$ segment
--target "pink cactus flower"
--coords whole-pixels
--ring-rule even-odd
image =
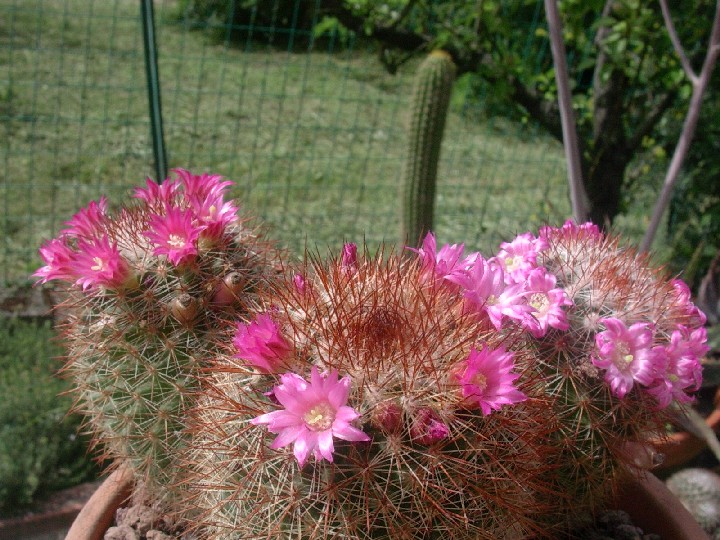
[[[537,267],[536,259],[538,251],[547,243],[544,240],[540,241],[528,232],[517,236],[512,242],[502,243],[495,259],[500,262],[505,272],[505,279],[506,283],[511,284],[525,281],[530,272]]]
[[[190,199],[191,208],[200,225],[205,226],[200,235],[206,238],[217,239],[221,238],[229,225],[237,221],[237,216],[238,208],[231,202],[224,201],[222,195],[209,195],[202,199],[194,197]]]
[[[46,264],[31,275],[38,278],[37,284],[44,283],[53,280],[73,281],[76,277],[72,270],[72,262],[77,254],[65,243],[64,239],[59,239],[55,238],[45,243],[39,248],[40,256]]]
[[[274,387],[274,398],[285,408],[261,415],[251,420],[254,425],[266,424],[269,431],[278,435],[270,446],[275,450],[293,443],[294,456],[301,468],[311,453],[319,460],[333,461],[334,438],[352,442],[369,441],[371,437],[349,424],[360,416],[357,411],[346,405],[349,395],[351,380],[346,376],[339,380],[337,370],[324,376],[319,373],[317,367],[313,366],[309,383],[296,373],[287,373],[281,376],[281,384]]]
[[[690,289],[685,282],[679,279],[673,279],[671,282],[674,288],[676,299],[674,303],[681,308],[681,310],[689,319],[694,326],[702,326],[706,323],[707,319],[706,315],[691,301],[691,293]]]
[[[652,348],[653,332],[647,323],[638,322],[628,327],[620,320],[616,318],[605,318],[600,321],[607,329],[596,334],[596,353],[592,358],[592,363],[596,366],[606,370],[605,377],[615,395],[622,399],[630,391],[635,382],[645,386],[652,384],[655,379],[658,363],[657,352]]]
[[[540,238],[546,239],[553,236],[558,235],[565,237],[590,238],[601,239],[603,235],[598,226],[591,222],[586,222],[582,224],[578,224],[571,220],[567,220],[561,228],[546,226],[540,228],[539,234]]]
[[[514,383],[520,375],[511,373],[513,366],[513,354],[503,348],[495,349],[484,348],[478,352],[474,347],[456,375],[461,388],[462,394],[466,404],[472,407],[479,407],[484,415],[488,415],[494,410],[499,410],[502,406],[516,403],[526,400],[527,396],[515,387]]]
[[[467,257],[463,257],[464,248],[464,244],[446,244],[437,252],[436,239],[432,233],[428,233],[424,238],[422,246],[418,249],[412,248],[406,248],[417,253],[419,257],[422,269],[422,279],[427,280],[432,279],[438,281],[446,280],[449,276],[458,275],[462,275],[472,264],[479,254],[475,253],[471,254]]]
[[[503,268],[493,261],[487,261],[479,255],[466,273],[449,275],[447,279],[461,287],[470,307],[480,313],[485,313],[498,331],[502,328],[502,320],[506,317],[521,323],[527,320],[532,309],[525,301],[525,292],[522,284],[505,285]]]
[[[165,208],[173,206],[175,197],[178,192],[179,185],[175,180],[167,179],[160,184],[147,177],[146,182],[146,188],[136,187],[133,193],[133,197],[143,200],[150,208]]]
[[[525,283],[528,304],[532,307],[531,317],[527,318],[524,323],[534,337],[542,337],[547,333],[548,327],[566,331],[569,327],[567,315],[563,308],[574,304],[563,289],[556,287],[556,277],[550,273],[543,267],[538,267],[530,272]]]
[[[664,408],[670,405],[673,400],[682,403],[690,402],[693,398],[686,392],[693,392],[699,389],[702,379],[702,367],[700,359],[710,348],[706,345],[707,337],[706,329],[702,327],[692,330],[685,327],[681,327],[672,332],[670,343],[665,346],[658,346],[655,350],[661,366],[658,370],[658,376],[652,387],[647,390],[657,398],[659,407]]]
[[[251,365],[267,373],[276,373],[290,354],[291,350],[290,346],[281,334],[277,325],[268,314],[261,314],[248,324],[239,323],[233,341],[238,352],[235,356],[242,359]]]
[[[97,201],[90,202],[87,207],[82,209],[73,216],[70,220],[66,222],[67,228],[60,231],[60,236],[64,236],[86,238],[92,238],[102,234],[103,230],[102,224],[107,212],[107,199],[103,196]]]
[[[112,289],[120,288],[126,284],[131,272],[128,263],[119,253],[116,244],[111,244],[106,235],[98,239],[86,240],[82,239],[78,241],[78,251],[71,264],[73,272],[77,278],[76,284],[81,286],[83,290],[94,290],[100,287]]]
[[[194,258],[198,254],[197,241],[203,228],[193,223],[192,211],[175,208],[169,208],[166,215],[156,215],[151,218],[148,224],[149,228],[144,234],[155,246],[154,255],[166,255],[171,262],[177,266]]]
[[[214,175],[205,173],[198,175],[192,174],[191,172],[181,168],[171,169],[178,176],[178,180],[184,187],[185,196],[189,199],[204,200],[209,198],[215,199],[224,195],[228,187],[234,183],[225,179],[220,175]]]

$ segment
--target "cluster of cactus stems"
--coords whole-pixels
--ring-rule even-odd
[[[46,265],[36,272],[41,282],[58,279],[70,285],[67,370],[76,381],[78,404],[98,442],[109,455],[131,461],[142,478],[163,491],[172,511],[200,538],[395,539],[549,538],[565,530],[577,516],[588,516],[602,508],[670,417],[670,405],[689,403],[701,380],[701,356],[707,351],[703,314],[692,304],[688,288],[651,265],[650,260],[589,224],[566,224],[519,235],[491,257],[465,252],[462,244],[438,246],[431,232],[413,254],[361,251],[352,242],[328,257],[307,253],[302,263],[285,260],[253,230],[246,229],[235,205],[222,199],[227,183],[218,177],[178,171],[178,179],[136,190],[136,204],[110,215],[103,199],[79,212],[57,238],[40,248]]]

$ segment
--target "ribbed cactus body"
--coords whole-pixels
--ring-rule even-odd
[[[282,339],[291,345],[277,373],[257,373],[240,358],[226,359],[215,364],[215,375],[206,382],[207,392],[195,412],[184,480],[195,495],[188,502],[193,519],[208,538],[397,539],[498,539],[508,534],[529,535],[548,533],[537,529],[537,514],[551,511],[535,496],[546,486],[548,470],[543,442],[552,426],[545,403],[534,398],[486,414],[463,400],[462,385],[456,377],[474,347],[489,351],[511,345],[513,336],[499,336],[477,318],[463,314],[461,299],[455,291],[423,281],[419,265],[402,263],[395,257],[360,259],[356,265],[343,265],[338,258],[303,271],[302,287],[290,279],[266,298],[269,314],[276,322]],[[277,380],[292,381],[296,373],[308,382],[311,365],[328,374],[336,371],[350,382],[347,404],[358,413],[353,425],[367,435],[366,441],[335,440],[331,462],[316,454],[300,465],[290,448],[279,448],[266,428],[252,419],[278,409]],[[306,426],[324,415],[322,403],[304,416]],[[472,379],[482,386],[486,383],[481,374]],[[287,407],[297,409],[294,399]]]
[[[402,210],[401,242],[415,245],[423,235],[432,229],[434,212],[437,173],[443,135],[455,74],[455,66],[449,54],[439,50],[431,53],[419,66],[416,73],[410,106],[411,112],[407,136],[407,147],[404,167],[401,180]]]

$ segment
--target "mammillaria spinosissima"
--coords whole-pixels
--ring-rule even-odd
[[[538,236],[523,233],[488,260],[478,253],[463,255],[463,245],[438,246],[429,234],[412,262],[380,257],[358,259],[354,245],[346,245],[341,256],[324,263],[317,260],[269,292],[255,321],[238,325],[234,352],[218,363],[194,419],[192,444],[185,469],[196,491],[190,505],[199,511],[197,523],[210,537],[395,538],[483,538],[549,536],[604,507],[621,482],[637,465],[638,452],[666,423],[670,402],[687,403],[700,383],[700,357],[706,350],[702,315],[690,301],[688,288],[651,266],[648,259],[591,226],[568,223],[559,228],[545,227]]]
[[[50,240],[40,250],[45,265],[35,273],[41,283],[57,279],[67,286],[68,298],[64,305],[69,315],[63,335],[67,350],[65,371],[75,383],[76,409],[86,415],[87,425],[99,450],[108,458],[128,461],[153,495],[162,497],[175,474],[174,456],[183,444],[185,411],[197,386],[197,372],[213,358],[224,341],[231,338],[236,318],[244,316],[255,303],[258,290],[279,273],[278,254],[224,196],[231,183],[215,175],[196,175],[178,168],[175,178],[158,184],[148,179],[146,187],[134,190],[134,202],[111,214],[106,199],[91,203],[68,222],[57,238]]]
[[[216,364],[206,384],[207,391],[195,411],[184,479],[193,495],[186,502],[197,526],[211,538],[369,538],[378,539],[427,538],[500,538],[510,529],[519,534],[536,534],[537,514],[552,510],[534,497],[547,485],[543,443],[552,425],[546,402],[526,393],[520,380],[532,381],[532,374],[519,372],[530,364],[508,351],[517,335],[500,335],[483,319],[463,310],[464,301],[452,283],[438,284],[416,260],[408,261],[396,255],[357,256],[354,246],[346,245],[342,255],[325,261],[315,260],[268,293],[265,310],[252,323],[239,323],[234,350]]]
[[[67,370],[77,382],[78,408],[88,415],[88,425],[109,456],[128,458],[141,476],[157,489],[172,485],[174,510],[200,538],[404,539],[552,537],[576,518],[600,510],[621,481],[636,465],[637,452],[664,427],[672,403],[687,404],[701,381],[700,357],[707,351],[703,317],[682,281],[669,279],[646,258],[590,224],[546,227],[503,244],[493,258],[465,252],[462,243],[438,247],[431,233],[411,258],[392,253],[362,254],[350,243],[335,257],[307,256],[304,265],[279,264],[275,250],[238,220],[236,207],[222,199],[227,184],[218,177],[178,171],[178,179],[136,190],[137,204],[110,215],[104,198],[79,212],[63,232],[40,249],[46,265],[36,272],[41,281],[59,280],[70,284]]]

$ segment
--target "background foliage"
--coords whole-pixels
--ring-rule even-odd
[[[87,454],[87,441],[78,434],[80,417],[67,414],[72,398],[60,394],[69,389],[68,383],[54,375],[61,364],[58,358],[62,351],[53,341],[53,333],[48,322],[36,322],[0,317],[0,421],[0,515],[16,512],[48,492],[77,484],[94,476],[97,470]]]

